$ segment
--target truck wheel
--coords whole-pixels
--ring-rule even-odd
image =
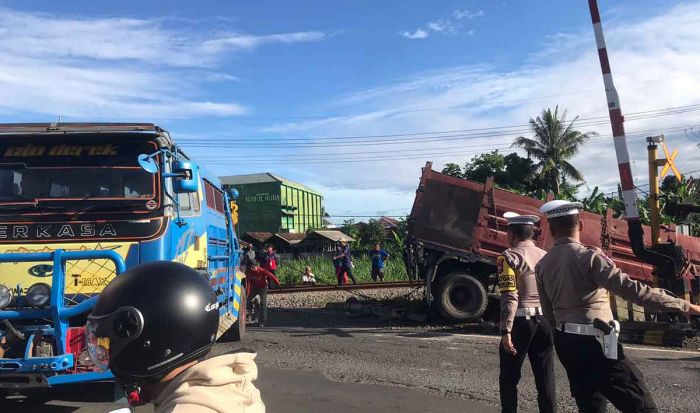
[[[237,342],[242,341],[245,335],[246,322],[247,316],[247,297],[244,285],[241,285],[241,290],[239,311],[237,319],[233,325],[222,337],[221,342]]]
[[[475,319],[481,316],[484,312],[488,304],[488,297],[485,289],[483,285],[479,280],[472,276],[464,273],[449,273],[441,278],[437,284],[435,300],[436,305],[442,316],[452,321],[461,322]]]

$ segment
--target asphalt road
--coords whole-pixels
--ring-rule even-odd
[[[466,334],[412,327],[382,327],[374,320],[330,316],[324,310],[273,310],[266,328],[251,328],[244,346],[257,349],[260,374],[257,383],[269,412],[306,412],[329,411],[342,413],[371,410],[377,412],[498,412],[498,337]],[[644,374],[657,403],[664,412],[697,412],[700,405],[700,353],[626,346],[626,354],[636,362]],[[109,402],[113,388],[105,385],[84,385],[79,387],[14,397],[0,404],[0,411],[70,413],[106,412],[119,406]],[[520,389],[521,411],[536,411],[534,383],[526,361]],[[563,368],[557,363],[555,371],[560,412],[575,411],[573,401],[569,396],[568,384]],[[222,344],[215,347],[218,354],[241,345]],[[138,413],[152,411],[151,407],[139,408]]]

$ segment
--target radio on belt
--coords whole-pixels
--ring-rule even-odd
[[[618,359],[618,338],[620,330],[620,325],[618,321],[612,320],[608,323],[600,319],[596,318],[593,324],[594,327],[599,330],[599,333],[595,335],[597,341],[601,344],[604,354],[606,358],[616,360]]]

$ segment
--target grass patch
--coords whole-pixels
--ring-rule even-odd
[[[280,262],[277,272],[278,277],[283,286],[287,286],[301,283],[302,275],[305,266],[310,266],[319,284],[337,284],[334,267],[331,259],[327,257],[311,257],[302,259],[288,260]],[[385,264],[385,281],[403,281],[408,279],[404,264],[400,259],[390,258]],[[353,262],[354,266],[353,273],[358,283],[371,282],[371,261],[369,257],[364,256],[362,257],[353,258]]]

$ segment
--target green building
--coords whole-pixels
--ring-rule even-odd
[[[282,232],[304,233],[309,229],[317,229],[323,227],[322,195],[316,191],[302,184],[268,173],[227,176],[219,177],[227,188],[235,188],[240,192],[237,200],[238,208],[239,222],[237,230],[239,234],[252,231],[277,233]]]

